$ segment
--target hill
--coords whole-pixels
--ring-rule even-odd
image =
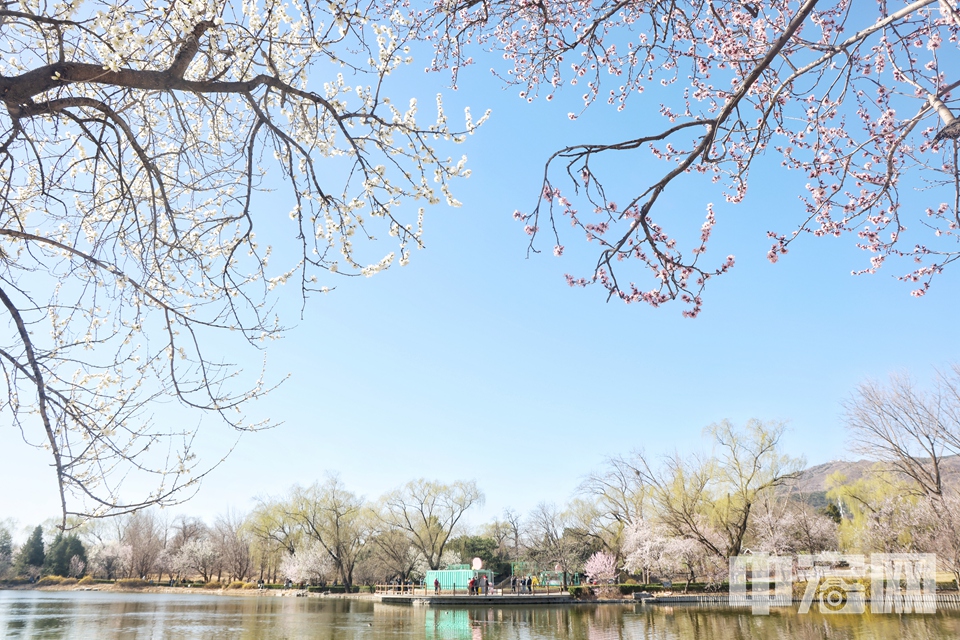
[[[839,472],[846,476],[849,482],[856,481],[878,466],[877,461],[865,460],[849,461],[837,460],[804,469],[797,480],[792,486],[814,499],[810,502],[819,502],[826,499],[819,497],[826,492],[827,478],[833,474]],[[960,481],[960,455],[943,457],[941,471],[945,483],[955,483]]]

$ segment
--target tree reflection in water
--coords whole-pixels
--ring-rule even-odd
[[[376,603],[366,600],[277,597],[230,597],[226,596],[17,591],[0,591],[0,638],[96,638],[105,640],[137,638],[275,640],[290,638],[314,638],[320,640],[396,640],[414,638],[433,640],[637,640],[814,640],[886,640],[890,638],[925,640],[960,637],[960,610],[941,608],[936,615],[798,615],[795,610],[773,609],[770,616],[753,616],[747,611],[692,606],[606,605],[471,607],[419,607]]]

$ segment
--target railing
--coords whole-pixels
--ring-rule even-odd
[[[470,594],[468,589],[463,587],[441,588],[438,593],[432,587],[421,585],[378,584],[373,586],[375,594],[388,595],[404,595],[427,596],[431,595],[458,596],[484,595],[489,596],[515,596],[559,594],[563,592],[562,586],[552,585],[541,585],[522,588],[518,586],[516,591],[512,590],[509,585],[502,588],[491,587],[486,594]]]
[[[387,584],[378,584],[374,586],[375,588],[375,593],[380,594],[409,595],[427,595],[427,589],[421,585],[409,585]]]
[[[545,584],[547,585],[533,585],[526,587],[517,586],[515,592],[512,587],[507,586],[502,589],[504,595],[543,595],[558,594],[564,591],[562,586]]]

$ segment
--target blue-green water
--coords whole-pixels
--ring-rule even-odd
[[[688,606],[601,605],[473,607],[418,607],[375,603],[371,601],[281,597],[244,597],[88,592],[0,591],[0,638],[183,639],[348,639],[391,640],[422,637],[430,640],[647,639],[665,640],[812,639],[819,638],[864,640],[960,638],[960,610],[941,608],[935,615],[889,615],[797,614],[795,610],[777,608],[768,616],[753,616],[747,611]]]

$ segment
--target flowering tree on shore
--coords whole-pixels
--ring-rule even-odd
[[[294,583],[308,583],[314,581],[323,582],[336,575],[336,569],[331,561],[328,553],[321,543],[312,541],[299,549],[295,553],[287,555],[281,562],[279,572]]]
[[[596,582],[600,584],[605,584],[617,576],[617,567],[616,558],[612,555],[602,551],[598,551],[591,555],[584,564],[584,571],[590,581]]]
[[[457,204],[448,186],[467,173],[463,158],[450,158],[436,149],[445,139],[460,141],[477,126],[469,117],[459,131],[449,127],[438,97],[435,116],[422,124],[416,100],[391,100],[388,75],[408,61],[399,15],[379,19],[364,0],[327,4],[267,2],[120,3],[98,0],[48,4],[24,0],[0,4],[0,312],[7,318],[0,340],[0,365],[7,388],[1,407],[29,444],[49,451],[58,482],[63,519],[124,513],[188,496],[206,469],[198,465],[192,444],[197,428],[154,424],[151,407],[162,400],[210,415],[241,432],[264,424],[246,419],[240,407],[269,388],[262,375],[243,380],[240,369],[210,349],[211,333],[256,345],[278,336],[284,325],[272,311],[271,290],[294,282],[303,297],[328,290],[336,276],[369,276],[407,260],[422,243],[423,204]],[[271,249],[256,236],[265,224],[287,231],[297,248],[271,263]],[[140,475],[155,487],[136,498],[121,495],[119,487]],[[285,186],[279,212],[258,194]],[[374,241],[379,234],[393,238],[389,247]]]
[[[657,524],[642,520],[638,520],[631,523],[626,532],[624,548],[625,557],[624,570],[643,576],[646,583],[654,576],[661,580],[678,576],[683,576],[688,585],[699,577],[704,577],[715,582],[720,579],[720,573],[726,566],[726,562],[719,562],[717,556],[712,556],[694,539],[673,534]]]
[[[202,537],[190,540],[182,546],[174,560],[173,565],[178,574],[186,577],[199,575],[205,583],[209,581],[220,571],[222,560],[221,552],[209,534]]]
[[[956,47],[960,15],[952,0],[879,1],[871,6],[846,0],[670,2],[611,0],[584,2],[493,0],[453,0],[411,10],[412,29],[435,44],[434,69],[450,69],[456,84],[463,68],[477,61],[480,48],[503,54],[493,71],[520,90],[520,98],[551,100],[564,86],[582,94],[584,109],[600,101],[619,111],[641,98],[659,104],[660,120],[634,116],[617,123],[618,139],[560,147],[547,161],[536,207],[515,213],[531,237],[532,251],[540,234],[548,234],[556,256],[563,254],[567,225],[595,246],[596,264],[585,276],[568,275],[570,285],[601,284],[611,297],[657,306],[680,298],[688,316],[698,315],[706,281],[731,269],[735,258],[706,260],[703,254],[718,220],[711,198],[739,204],[746,196],[751,171],[763,162],[797,171],[809,181],[791,220],[769,220],[769,261],[776,262],[799,236],[849,236],[869,255],[860,273],[873,273],[889,259],[903,259],[896,276],[912,285],[914,295],[924,295],[934,278],[959,257],[960,186],[954,92],[959,84]],[[660,204],[679,188],[707,190],[710,183],[720,183],[715,195],[704,196],[705,219],[699,229],[669,217]],[[609,173],[633,162],[630,184],[613,184]],[[664,164],[658,172],[639,154],[650,154]]]

